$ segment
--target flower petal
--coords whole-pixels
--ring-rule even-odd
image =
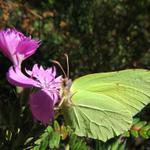
[[[30,78],[29,78],[23,74],[19,68],[17,67],[15,67],[15,68],[11,66],[8,71],[7,74],[7,79],[11,84],[22,87],[27,87],[25,88],[36,86],[34,87],[38,87],[37,82],[34,80]]]
[[[27,37],[22,34],[23,33],[16,31],[18,30],[12,29],[8,29],[6,30],[0,30],[0,49],[4,55],[10,59],[14,65],[15,66],[21,66],[22,61],[33,54],[39,46],[40,42],[37,40],[31,39],[31,37]]]
[[[54,106],[59,100],[59,91],[56,89],[51,90],[45,89],[41,89],[46,93],[48,94],[46,95],[50,95],[49,96],[53,101]]]
[[[8,29],[6,30],[1,30],[0,33],[0,47],[5,56],[10,57],[10,55],[13,55],[16,51],[16,47],[17,47],[19,42],[24,38],[24,35],[20,32],[18,32],[14,29]]]
[[[34,40],[28,37],[28,38],[23,39],[25,40],[20,41],[17,47],[17,51],[15,52],[19,53],[19,54],[24,56],[24,59],[30,56],[34,53],[35,53],[36,49],[39,47],[39,43],[41,43],[37,40]]]
[[[54,110],[53,101],[49,95],[45,92],[42,90],[38,90],[40,91],[30,94],[29,105],[34,118],[37,120],[41,121],[44,124],[48,124],[51,119],[52,121],[52,119],[54,115]]]

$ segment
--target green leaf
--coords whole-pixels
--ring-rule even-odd
[[[46,130],[49,134],[53,132],[53,128],[50,126],[49,125],[46,129]]]
[[[125,150],[125,148],[126,142],[123,142],[119,139],[117,140],[113,143],[110,145],[109,145],[107,150]]]
[[[149,137],[148,133],[147,135],[148,130],[150,130],[150,125],[148,123],[146,126],[142,127],[142,128],[139,132],[139,133],[143,138],[148,139]]]
[[[131,130],[131,134],[134,138],[138,138],[139,136],[139,135],[138,131],[134,130]]]
[[[140,111],[144,106],[150,102],[150,72],[146,70],[138,69],[133,70],[127,70],[116,72],[104,73],[100,73],[88,75],[81,77],[74,81],[71,87],[70,91],[71,95],[71,99],[65,101],[63,106],[64,116],[67,124],[71,126],[75,131],[76,134],[80,136],[84,136],[105,141],[128,130],[131,126],[133,120],[132,117]]]
[[[139,122],[135,124],[134,124],[132,128],[137,129],[135,130],[139,130],[147,124],[147,122],[145,121],[141,121]]]
[[[123,137],[130,137],[130,133],[131,132],[127,131],[123,133]]]
[[[140,118],[133,118],[133,125],[138,123],[139,121],[140,123]]]
[[[59,124],[55,119],[54,124],[54,130],[58,132],[59,131],[60,133],[60,128]]]
[[[49,146],[51,149],[56,148],[60,147],[59,146],[60,140],[60,134],[56,132],[53,132],[50,137],[49,142]]]
[[[70,137],[69,142],[69,146],[71,150],[90,150],[90,149],[86,144],[84,140],[80,138],[73,134],[71,134]]]
[[[47,132],[43,134],[42,141],[40,146],[40,150],[45,150],[47,148],[49,139],[48,134]]]

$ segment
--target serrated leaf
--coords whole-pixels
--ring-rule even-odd
[[[65,119],[67,124],[71,126],[75,131],[76,134],[80,136],[84,136],[105,141],[128,130],[131,126],[133,120],[132,117],[140,111],[144,106],[150,102],[150,71],[139,69],[134,70],[126,70],[117,72],[105,73],[100,73],[88,75],[81,77],[74,81],[72,85],[70,90],[71,94],[71,104],[65,101],[63,110]]]

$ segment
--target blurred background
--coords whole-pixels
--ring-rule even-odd
[[[68,54],[70,61],[71,78],[73,77],[89,73],[124,69],[129,68],[150,68],[150,16],[150,0],[144,0],[140,1],[136,0],[66,0],[20,0],[16,1],[10,0],[0,0],[0,28],[10,27],[19,30],[27,35],[32,35],[32,37],[40,39],[42,41],[39,49],[35,55],[31,58],[32,62],[27,63],[37,62],[48,66],[50,63],[50,59],[57,59],[60,63],[65,64],[64,53]],[[0,56],[2,61],[3,57],[4,56]],[[5,62],[1,61],[1,65]]]
[[[64,54],[67,53],[69,57],[70,65],[70,77],[73,79],[82,75],[97,72],[102,72],[118,70],[130,68],[141,68],[150,69],[150,0],[13,0],[0,0],[0,29],[7,28],[15,28],[27,35],[41,40],[41,46],[33,56],[23,62],[23,65],[30,69],[33,63],[41,64],[47,67],[52,65],[51,63],[51,59],[55,59],[61,63],[65,70],[67,70]],[[0,52],[0,99],[2,104],[0,108],[6,104],[6,110],[7,108],[7,100],[13,97],[13,91],[9,89],[12,88],[6,80],[5,75],[8,69],[11,64],[7,58],[5,58]]]

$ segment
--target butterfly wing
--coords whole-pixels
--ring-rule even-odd
[[[134,70],[127,70],[115,72],[108,73],[104,73],[92,74],[81,77],[74,81],[71,88],[71,92],[74,93],[84,90],[93,92],[94,93],[103,93],[103,94],[113,98],[114,99],[127,107],[127,109],[131,112],[133,116],[147,104],[149,103],[150,99],[150,71],[141,69],[136,69]]]
[[[80,136],[84,136],[105,141],[113,137],[122,133],[130,128],[132,123],[132,117],[140,111],[144,106],[150,102],[150,71],[139,69],[134,70],[126,70],[117,72],[103,73],[92,74],[81,77],[75,80],[72,85],[70,91],[72,95],[71,99],[72,103],[70,106],[66,105],[66,108],[64,110],[66,122],[74,129],[76,134]]]

